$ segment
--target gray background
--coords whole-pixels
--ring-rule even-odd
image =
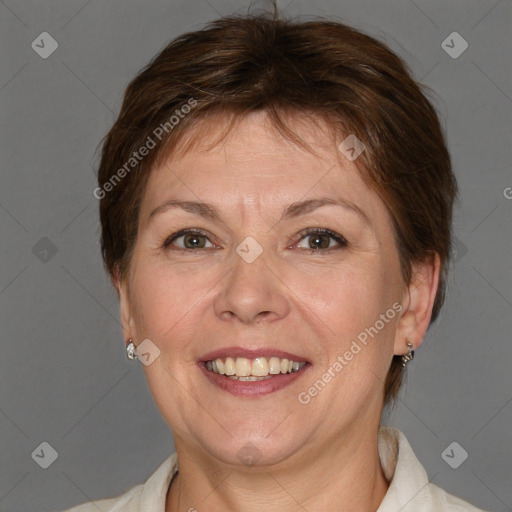
[[[99,254],[97,201],[93,196],[98,143],[115,118],[125,85],[170,39],[221,15],[247,10],[248,1],[214,0],[132,1],[69,0],[63,1],[9,0],[0,3],[0,107],[2,114],[0,212],[1,248],[0,287],[1,352],[0,359],[0,508],[3,512],[60,510],[81,502],[116,495],[145,480],[173,450],[172,435],[152,401],[139,362],[127,362],[119,323],[117,297],[105,278]],[[510,270],[512,191],[510,123],[512,108],[511,0],[322,1],[288,0],[278,3],[285,14],[334,16],[384,41],[408,62],[416,78],[436,91],[433,97],[445,128],[462,194],[455,221],[458,248],[446,307],[409,366],[409,377],[396,409],[383,415],[383,421],[403,430],[433,482],[481,507],[496,511],[512,510],[511,419],[512,414],[511,358],[512,274]],[[50,58],[42,59],[30,45],[45,30],[60,44]],[[440,45],[455,30],[470,44],[467,50],[455,60]],[[59,455],[51,466],[43,470],[31,455],[42,442],[48,442]],[[440,455],[455,440],[470,456],[455,470]]]

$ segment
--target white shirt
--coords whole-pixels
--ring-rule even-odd
[[[485,512],[450,494],[434,484],[429,483],[427,473],[417,458],[403,433],[394,427],[381,426],[378,435],[378,449],[380,461],[386,477],[390,483],[386,495],[376,512]],[[165,460],[144,484],[137,485],[119,497],[88,503],[69,509],[65,512],[138,512],[165,512],[166,495],[172,478],[178,470],[177,454],[173,454]]]

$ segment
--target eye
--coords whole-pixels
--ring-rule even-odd
[[[165,250],[166,249],[177,240],[182,239],[181,244],[177,246],[177,249],[186,250],[202,249],[215,247],[208,239],[207,234],[197,229],[189,229],[187,228],[173,234],[165,240],[162,246]],[[206,246],[206,243],[210,243],[210,246]]]
[[[338,248],[345,248],[348,244],[344,237],[330,230],[322,228],[309,228],[299,233],[301,240],[309,238],[308,247],[300,247],[311,252],[317,252],[328,249],[336,249],[331,244],[331,240],[335,240],[338,244]]]
[[[348,244],[345,238],[337,233],[327,229],[321,228],[309,228],[300,232],[299,235],[301,240],[309,238],[309,242],[308,247],[300,247],[313,253],[324,252],[327,250],[346,247]],[[213,248],[214,246],[209,240],[207,233],[199,229],[192,229],[188,228],[179,231],[169,236],[162,245],[163,249],[168,249],[173,244],[177,250],[187,251],[188,250]],[[337,247],[330,242],[333,240],[338,243]],[[176,240],[181,240],[179,244],[175,244]]]

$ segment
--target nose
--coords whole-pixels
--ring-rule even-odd
[[[251,263],[246,262],[239,256],[235,255],[233,268],[222,281],[223,286],[214,302],[215,312],[222,321],[236,321],[246,324],[256,324],[263,320],[274,321],[286,317],[290,308],[289,301],[286,295],[287,288],[275,268],[271,268],[263,254]]]

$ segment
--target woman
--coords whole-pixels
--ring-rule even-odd
[[[173,433],[177,451],[143,484],[114,499],[78,506],[71,511],[112,510],[155,512],[242,510],[373,511],[377,512],[479,510],[432,484],[401,431],[379,425],[383,406],[396,399],[406,366],[442,307],[450,248],[451,220],[456,184],[437,114],[399,58],[382,43],[342,24],[322,21],[303,23],[260,17],[228,17],[174,40],[129,84],[119,117],[105,139],[95,195],[100,201],[103,261],[120,298],[121,316],[128,358],[141,360],[154,400]]]

